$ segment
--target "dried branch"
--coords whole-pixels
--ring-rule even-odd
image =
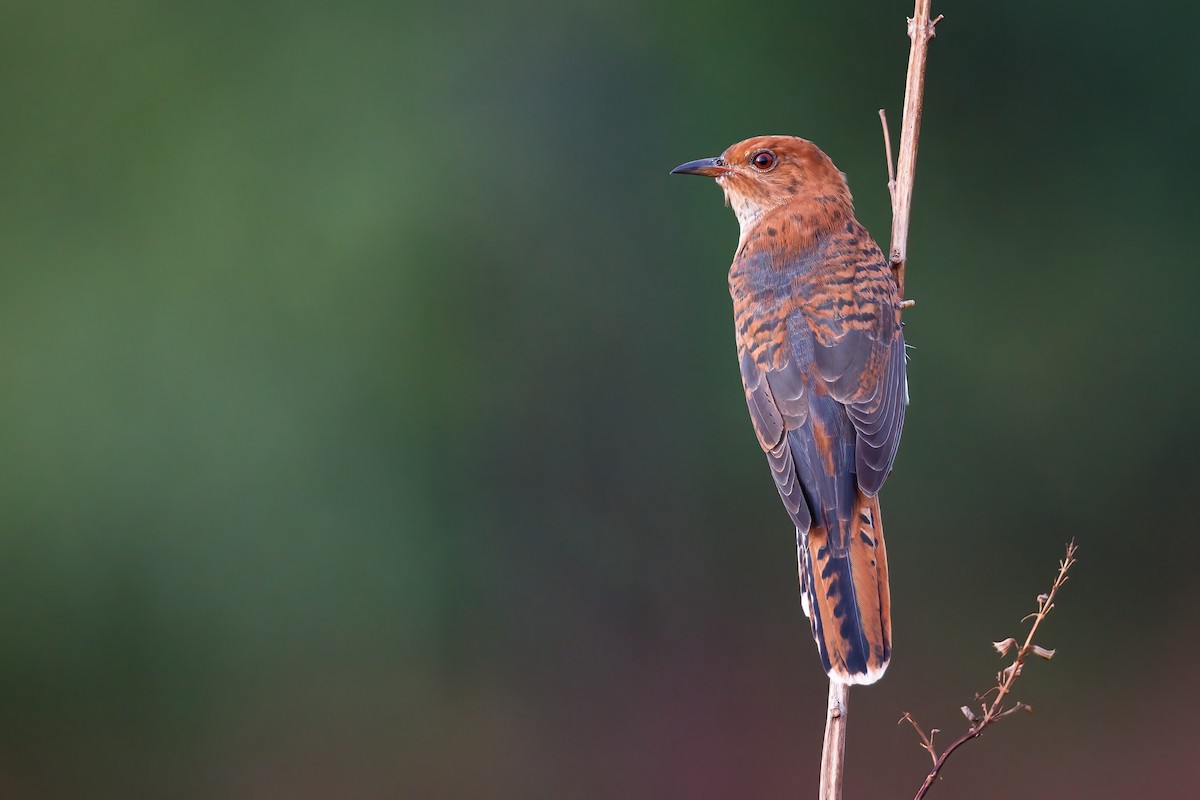
[[[898,285],[902,308],[913,305],[912,301],[903,301],[907,238],[923,97],[925,68],[929,41],[934,35],[934,27],[941,17],[930,21],[931,0],[915,0],[914,15],[908,22],[908,33],[911,43],[905,90],[898,177],[892,168],[891,144],[884,112],[880,109],[880,116],[883,123],[893,215],[891,246],[891,266]],[[849,687],[831,679],[821,770],[819,800],[841,800]]]
[[[887,135],[886,116],[881,112],[885,133],[885,143],[888,153],[889,187],[892,200],[893,222],[890,251],[891,266],[902,298],[904,297],[907,254],[907,243],[921,119],[922,115],[925,70],[929,42],[935,35],[935,27],[942,17],[931,19],[930,0],[916,0],[913,18],[908,19],[908,33],[911,43],[902,120],[899,157],[894,180],[890,152],[890,139]]]
[[[1027,657],[1033,655],[1050,661],[1056,651],[1038,646],[1032,641],[1039,627],[1054,606],[1054,600],[1058,592],[1068,579],[1068,571],[1076,562],[1077,547],[1073,539],[1067,546],[1065,557],[1060,561],[1058,573],[1049,592],[1038,596],[1038,610],[1021,621],[1033,620],[1023,644],[1019,645],[1013,637],[993,643],[993,647],[1002,656],[1016,649],[1014,661],[997,674],[996,685],[975,698],[981,702],[979,715],[967,705],[961,709],[969,724],[967,731],[939,754],[934,748],[933,737],[939,731],[932,729],[928,736],[907,711],[899,722],[910,722],[920,739],[922,748],[928,752],[933,760],[933,766],[913,800],[922,800],[936,780],[949,757],[965,743],[980,736],[984,730],[997,721],[1020,711],[1032,713],[1032,707],[1019,701],[1005,709],[1005,701],[1017,679],[1022,673]]]
[[[822,756],[821,781],[819,795],[820,800],[840,800],[842,790],[845,744],[848,710],[849,685],[831,679],[827,713],[827,721]]]
[[[893,210],[894,217],[893,222],[895,221],[896,180],[890,135],[885,109],[880,109],[879,114],[882,126],[886,159],[888,174],[888,188]]]

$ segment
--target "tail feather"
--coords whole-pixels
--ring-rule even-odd
[[[887,668],[891,653],[890,593],[882,522],[877,497],[869,497],[859,490],[852,519],[845,523],[844,535],[830,537],[826,529],[814,524],[808,532],[800,534],[798,545],[800,581],[804,611],[809,618],[824,668],[832,679],[845,683],[869,684],[879,679]],[[839,548],[834,545],[839,540],[844,544]]]

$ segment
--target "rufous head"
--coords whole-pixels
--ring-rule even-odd
[[[852,209],[852,200],[844,176],[824,153],[810,141],[792,136],[759,136],[733,144],[717,157],[688,162],[672,170],[672,174],[692,174],[715,178],[723,190],[738,219],[744,234],[760,218],[775,208],[795,200],[810,201],[848,211]]]

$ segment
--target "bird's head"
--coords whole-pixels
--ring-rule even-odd
[[[818,147],[808,140],[790,136],[762,136],[748,139],[730,146],[720,156],[688,162],[672,170],[672,174],[691,174],[715,178],[723,190],[739,221],[743,234],[759,219],[775,208],[795,200],[816,206],[815,212],[823,207],[841,212],[852,212],[852,200],[844,176]]]

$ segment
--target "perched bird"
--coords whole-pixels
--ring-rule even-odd
[[[819,148],[807,140],[788,136],[764,136],[733,144],[721,156],[684,163],[671,173],[715,177],[737,217],[741,232],[729,277],[741,374],[751,419],[787,511],[796,528],[802,602],[825,669],[832,679],[845,683],[872,683],[883,675],[891,655],[890,599],[885,543],[877,495],[892,468],[908,400],[905,351],[898,291],[887,258],[856,218],[845,177]]]

